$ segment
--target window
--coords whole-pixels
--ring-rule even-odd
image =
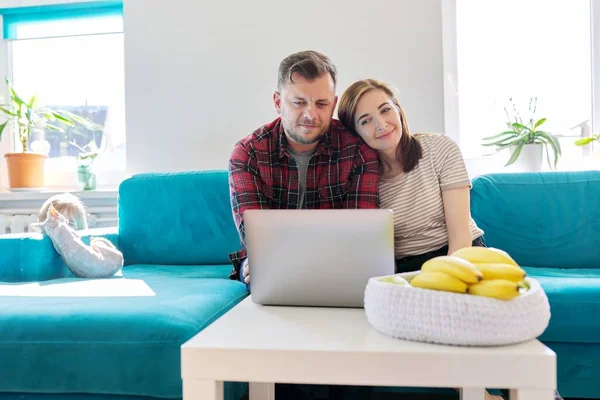
[[[592,91],[592,9],[590,1],[499,0],[494,1],[454,0],[449,13],[446,7],[444,24],[454,24],[452,29],[445,28],[445,56],[446,77],[453,85],[447,83],[446,108],[449,134],[457,138],[465,158],[475,158],[491,152],[489,148],[481,146],[482,138],[505,131],[507,119],[505,107],[511,116],[517,111],[525,121],[529,119],[530,107],[535,109],[535,118],[548,118],[543,129],[559,136],[563,152],[561,160],[576,158],[590,151],[589,147],[581,148],[574,145],[576,138],[590,136],[593,131]]]
[[[40,130],[33,133],[29,146],[48,153],[46,180],[49,186],[70,186],[75,184],[77,164],[75,157],[82,151],[99,148],[103,153],[94,161],[99,185],[117,185],[125,174],[125,153],[124,44],[122,6],[113,2],[90,2],[86,3],[39,7],[4,11],[4,32],[9,62],[7,74],[17,92],[28,100],[34,93],[38,95],[40,105],[73,113],[94,122],[96,128],[87,128],[80,125],[71,128],[65,124],[55,123],[64,131]]]

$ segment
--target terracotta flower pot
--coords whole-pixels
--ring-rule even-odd
[[[33,153],[7,153],[6,155],[9,184],[9,188],[35,188],[44,186],[44,169],[47,156],[43,154]]]

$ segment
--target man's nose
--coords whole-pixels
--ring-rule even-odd
[[[309,104],[305,109],[304,112],[304,118],[309,120],[312,121],[316,119],[317,118],[317,114],[314,106]]]

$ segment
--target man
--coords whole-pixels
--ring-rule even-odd
[[[337,103],[336,88],[336,68],[328,57],[315,51],[302,51],[286,57],[279,65],[277,89],[272,98],[279,118],[259,128],[236,144],[229,161],[229,180],[234,220],[244,246],[245,240],[243,213],[249,209],[305,209],[378,208],[377,180],[378,176],[378,161],[376,153],[357,136],[347,131],[340,122],[331,118]],[[243,249],[229,255],[234,267],[230,277],[250,284],[250,267],[246,260],[246,251]]]

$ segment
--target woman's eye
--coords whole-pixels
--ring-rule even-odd
[[[382,113],[386,113],[390,111],[392,109],[389,107],[385,107],[382,111]]]

